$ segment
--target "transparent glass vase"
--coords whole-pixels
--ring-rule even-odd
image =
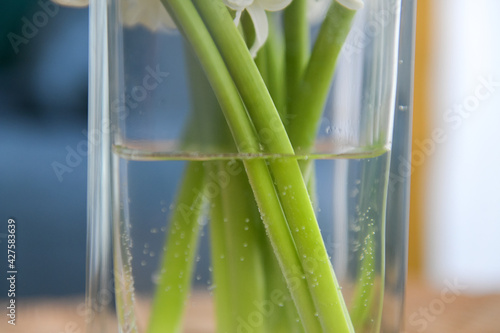
[[[408,179],[390,177],[395,171],[394,156],[409,156],[414,18],[415,1],[386,0],[358,1],[323,1],[295,0],[282,11],[278,1],[250,1],[242,12],[228,8],[223,0],[169,0],[157,1],[90,0],[91,36],[89,143],[89,224],[87,296],[88,332],[313,332],[396,332],[400,330],[406,266]],[[264,13],[263,8],[278,11]]]

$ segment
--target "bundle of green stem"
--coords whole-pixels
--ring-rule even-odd
[[[311,152],[334,72],[337,57],[349,31],[355,12],[333,0],[311,51],[309,26],[306,16],[306,0],[294,0],[284,13],[284,37],[271,19],[269,39],[254,60],[247,45],[252,39],[252,27],[242,18],[241,30],[234,24],[231,12],[221,0],[161,0],[184,37],[190,72],[195,114],[194,122],[207,117],[214,123],[221,119],[217,137],[220,147],[235,147],[242,156],[275,156],[271,158],[243,158],[229,161],[188,162],[172,214],[149,326],[149,333],[181,332],[184,309],[190,291],[204,202],[196,192],[205,190],[207,175],[230,174],[230,179],[220,180],[220,191],[210,197],[210,228],[217,331],[223,333],[248,332],[355,332],[321,235],[311,198],[315,191],[310,163],[295,157]],[[256,311],[266,314],[252,319]]]

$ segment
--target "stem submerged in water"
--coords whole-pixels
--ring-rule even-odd
[[[188,162],[177,198],[175,208],[170,219],[170,226],[162,263],[158,285],[154,300],[148,333],[179,332],[181,328],[185,302],[189,294],[200,232],[201,228],[200,220],[203,202],[202,194],[205,178],[202,162]]]
[[[266,85],[227,9],[222,0],[162,0],[199,59],[225,116],[239,152],[257,154],[263,152],[288,156],[267,161],[260,159],[243,160],[244,166],[272,246],[306,332],[353,332],[353,327],[322,239],[320,231],[305,183],[290,140]],[[353,15],[334,1],[332,19],[345,19],[340,24],[349,23]],[[159,294],[160,300],[154,304],[153,314],[164,311],[169,300]],[[151,320],[150,332],[170,331],[159,321]],[[314,140],[316,127],[309,126],[299,139]],[[224,229],[224,235],[215,229],[214,236],[227,239],[229,234],[235,232],[236,224]],[[239,216],[219,206],[212,216],[233,215],[237,221]],[[235,247],[225,242],[225,249],[215,249],[215,252],[230,250]],[[313,63],[308,69],[314,74],[316,70]],[[222,271],[232,275],[231,266]],[[217,304],[231,295],[223,294]],[[291,116],[300,116],[297,108]],[[322,77],[320,88],[324,85],[326,78]],[[241,313],[248,312],[242,304]],[[311,80],[306,71],[305,81]],[[315,112],[310,120],[319,117]],[[216,203],[223,205],[224,199]],[[173,333],[179,328],[171,328]],[[342,15],[335,16],[338,10]],[[319,96],[325,91],[320,89]],[[183,316],[174,312],[174,316]],[[256,258],[249,253],[249,258]],[[256,281],[257,290],[260,284]],[[311,62],[315,56],[314,51]],[[255,268],[259,266],[251,264]]]
[[[237,332],[241,320],[248,321],[254,311],[258,311],[255,304],[262,304],[265,290],[264,271],[259,239],[258,221],[253,220],[256,204],[241,161],[213,162],[218,164],[218,174],[224,173],[226,169],[239,170],[238,174],[231,175],[224,187],[221,183],[221,197],[223,217],[223,224],[226,236],[226,260],[230,276],[228,284],[219,287],[228,289],[231,296],[231,312],[227,314],[233,323],[232,329],[227,333]],[[253,333],[265,332],[265,322],[253,326]]]
[[[224,224],[224,220],[223,205],[221,196],[217,196],[211,200],[210,207],[210,230],[211,260],[213,268],[212,277],[213,275],[213,282],[215,286],[214,293],[217,332],[226,333],[232,331],[232,320],[228,314],[232,314],[230,289],[225,286],[229,286],[230,280],[229,266],[226,255],[228,251],[226,245],[228,236],[225,231]],[[211,172],[217,170],[217,165],[213,162],[207,162],[207,167]]]
[[[314,314],[318,317],[325,332],[349,332],[353,331],[345,303],[328,257],[314,212],[297,160],[284,158],[278,158],[269,160],[269,167],[276,185],[276,191],[291,232],[316,310]],[[216,42],[240,93],[263,144],[268,152],[275,154],[295,155],[287,134],[267,89],[247,48],[222,1],[218,0],[193,0]],[[300,304],[296,304],[300,313]]]
[[[259,153],[260,149],[253,126],[247,114],[237,89],[211,37],[193,5],[189,0],[162,0],[195,50],[221,106],[229,125],[239,151],[243,153]],[[265,218],[265,224],[275,251],[279,260],[282,271],[294,270],[298,272],[298,276],[292,276],[287,272],[287,283],[295,301],[300,310],[302,322],[308,332],[321,332],[318,320],[314,315],[315,311],[308,289],[306,281],[299,277],[304,274],[301,265],[275,190],[272,179],[265,161],[261,159],[243,160],[256,199],[260,209]]]

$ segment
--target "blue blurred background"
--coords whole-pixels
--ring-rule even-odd
[[[63,8],[52,4],[49,0],[3,0],[0,15],[0,223],[0,272],[6,272],[6,238],[8,217],[16,220],[17,253],[16,262],[18,271],[17,292],[18,297],[72,294],[84,293],[85,283],[86,204],[86,153],[85,136],[87,117],[88,10]],[[69,155],[71,168],[56,172],[58,164],[65,165]],[[1,290],[6,290],[3,277],[0,283]]]

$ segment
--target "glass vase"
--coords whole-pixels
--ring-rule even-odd
[[[222,0],[96,1],[90,1],[91,19],[89,205],[89,231],[87,309],[89,332],[221,332],[375,332],[402,329],[398,313],[384,308],[384,302],[402,307],[403,292],[404,276],[406,265],[405,250],[408,201],[391,202],[390,172],[393,133],[410,133],[411,113],[401,105],[403,96],[411,96],[411,75],[404,75],[412,66],[400,64],[401,53],[412,55],[413,44],[400,43],[400,31],[413,31],[413,1],[390,0],[354,1],[323,1],[295,0],[283,10],[265,13],[264,9],[282,9],[265,1],[247,2],[247,9]],[[397,153],[408,155],[409,136],[397,135],[404,149]],[[404,111],[407,119],[394,123],[396,110]],[[397,228],[386,231],[387,217]],[[397,184],[407,191],[406,179]],[[392,277],[385,288],[389,266]]]

